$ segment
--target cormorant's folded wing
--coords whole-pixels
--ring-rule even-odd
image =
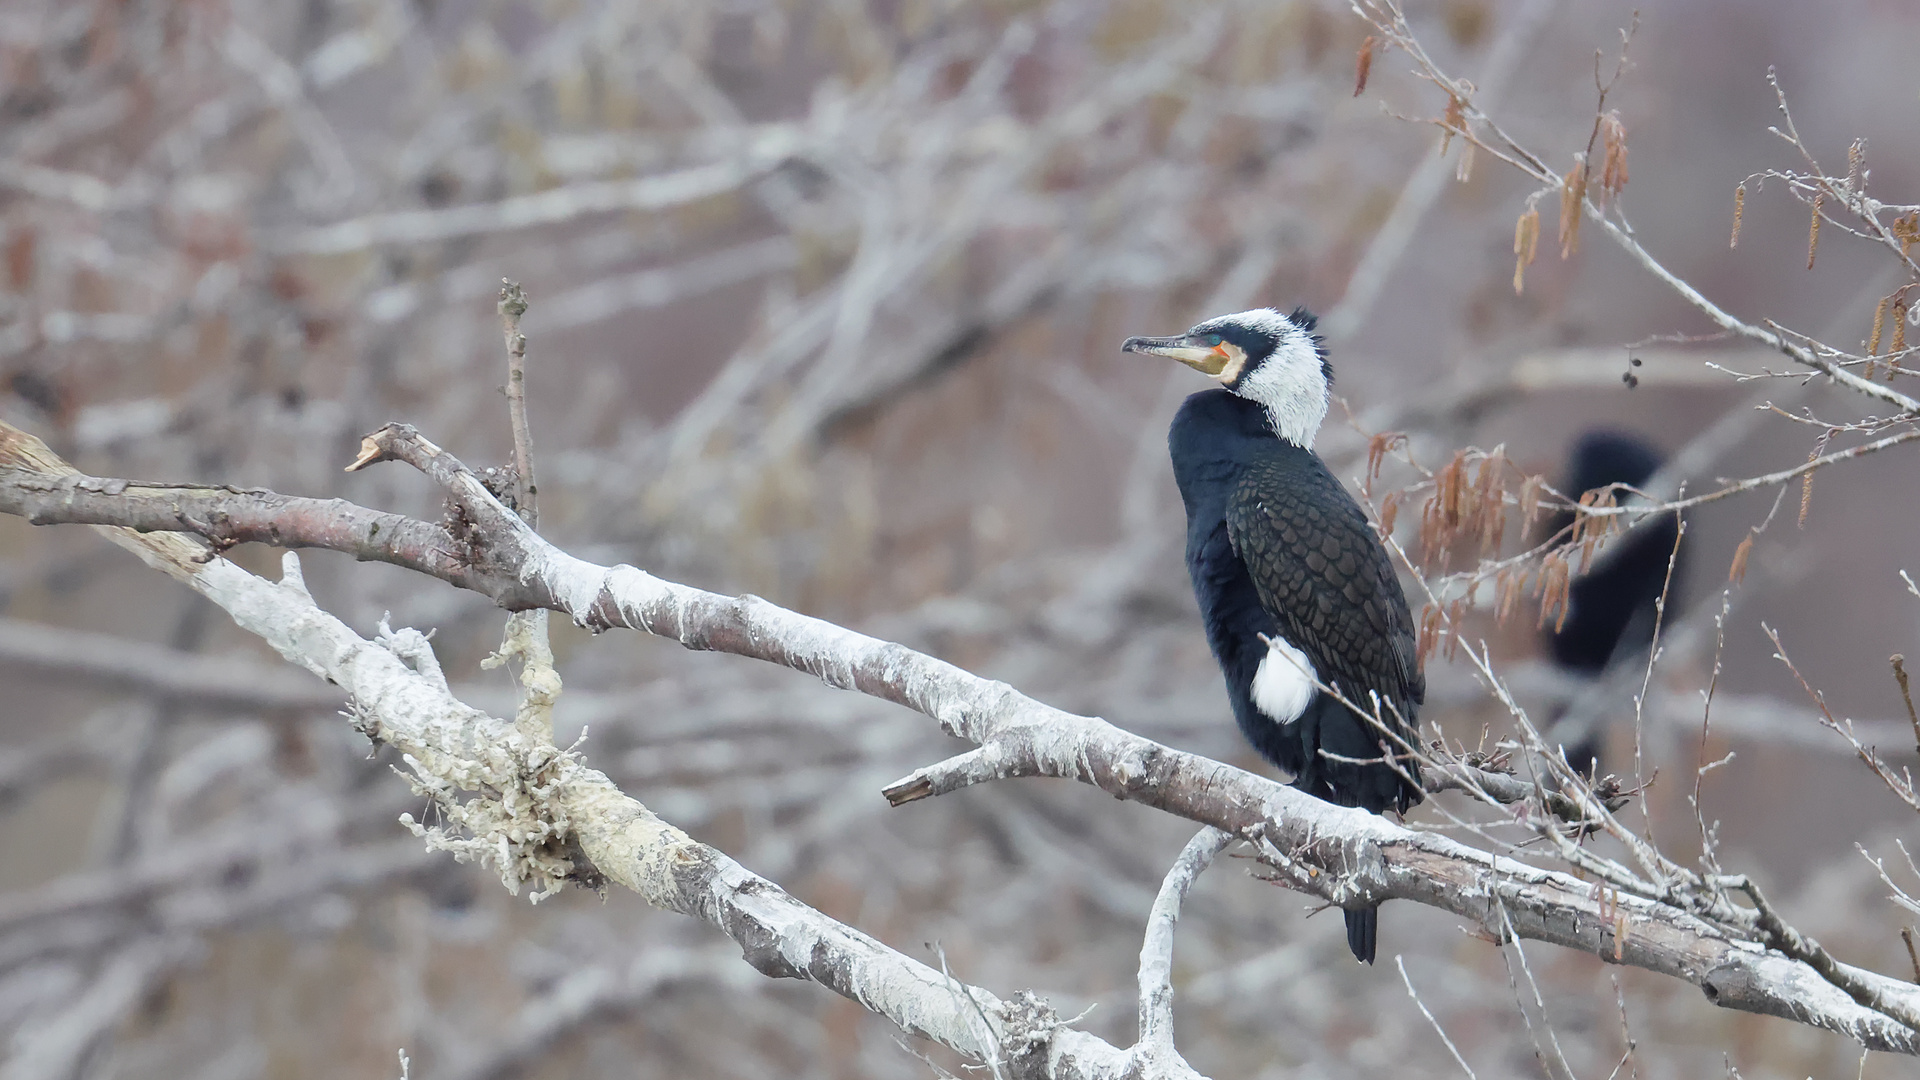
[[[1424,698],[1424,680],[1418,668],[1414,628],[1392,563],[1359,507],[1311,452],[1282,445],[1249,466],[1227,502],[1226,520],[1229,540],[1248,570],[1264,607],[1274,616],[1289,641],[1307,654],[1322,678],[1363,709],[1371,690],[1408,716]]]

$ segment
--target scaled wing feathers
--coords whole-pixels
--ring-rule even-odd
[[[1308,454],[1297,452],[1254,462],[1229,499],[1226,516],[1229,540],[1250,573],[1263,606],[1277,620],[1287,638],[1308,655],[1318,672],[1350,700],[1365,708],[1370,690],[1408,716],[1424,698],[1424,679],[1418,670],[1413,625],[1391,562],[1360,509],[1325,468]]]

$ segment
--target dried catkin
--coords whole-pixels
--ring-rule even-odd
[[[1751,530],[1736,548],[1729,572],[1728,580],[1730,584],[1742,584],[1747,569],[1748,561],[1753,545],[1754,535]]]
[[[1826,195],[1817,193],[1813,201],[1809,235],[1809,250],[1806,268],[1810,270],[1814,267],[1820,233],[1823,206]]]
[[[1562,180],[1559,231],[1562,259],[1568,258],[1577,250],[1582,210],[1587,182],[1585,158],[1584,153],[1576,153],[1573,166]]]
[[[1536,254],[1539,229],[1539,214],[1537,208],[1530,202],[1525,211],[1516,221],[1514,245],[1516,264],[1513,279],[1513,285],[1516,295],[1523,294],[1524,269],[1533,262]]]
[[[1618,195],[1628,182],[1627,147],[1624,126],[1617,111],[1610,111],[1602,120],[1601,129],[1604,142],[1604,151],[1600,198],[1603,206],[1610,197]]]

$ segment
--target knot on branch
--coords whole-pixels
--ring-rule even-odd
[[[1022,990],[1000,1003],[999,1011],[1004,1025],[1001,1046],[1006,1059],[1010,1064],[1035,1053],[1043,1056],[1056,1030],[1071,1025],[1071,1020],[1063,1019],[1049,1003],[1030,990]]]
[[[398,820],[432,849],[450,851],[458,861],[478,863],[499,873],[502,884],[516,896],[523,885],[531,887],[530,899],[536,903],[558,893],[566,881],[575,876],[574,828],[559,792],[582,768],[575,753],[546,744],[533,744],[517,733],[477,749],[472,759],[434,754],[430,763],[407,753],[403,758],[411,773],[402,772],[416,795],[427,798],[441,823],[428,825],[405,813]]]
[[[484,489],[505,507],[516,512],[521,511],[518,489],[521,479],[518,468],[511,462],[501,466],[485,466],[476,475]]]

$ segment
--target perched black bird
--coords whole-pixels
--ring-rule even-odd
[[[1666,514],[1640,524],[1602,549],[1588,572],[1573,579],[1568,590],[1568,608],[1564,622],[1546,627],[1546,644],[1556,666],[1584,679],[1600,679],[1612,668],[1627,664],[1643,668],[1654,634],[1657,601],[1665,588],[1679,535],[1678,519]],[[1580,436],[1572,450],[1560,490],[1573,497],[1614,483],[1643,486],[1663,463],[1660,453],[1640,436],[1596,428]],[[1562,745],[1569,765],[1584,772],[1596,771],[1603,738],[1604,704],[1588,701],[1589,707],[1569,710],[1548,732],[1549,741]],[[1548,528],[1556,534],[1572,523],[1571,512],[1550,517]],[[1684,559],[1673,567],[1676,586],[1684,568]]]
[[[1322,685],[1369,713],[1377,700],[1385,726],[1410,744],[1416,737],[1416,712],[1424,697],[1413,623],[1391,562],[1364,514],[1310,447],[1327,408],[1331,374],[1311,313],[1259,309],[1207,320],[1180,337],[1127,339],[1122,350],[1172,357],[1210,376],[1224,387],[1194,394],[1181,406],[1168,436],[1173,467],[1188,516],[1187,563],[1212,651],[1221,666],[1238,727],[1263,757],[1294,776],[1293,785],[1322,800],[1379,813],[1391,807],[1402,812],[1422,798],[1416,765],[1406,760],[1397,771],[1383,759],[1404,750]],[[1374,960],[1378,909],[1346,910],[1348,945],[1361,962]]]

